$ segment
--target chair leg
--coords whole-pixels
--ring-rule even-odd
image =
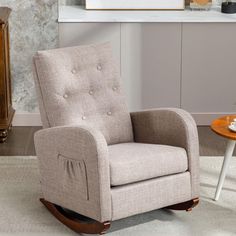
[[[166,207],[167,209],[178,210],[182,210],[191,211],[194,207],[198,205],[199,201],[199,198],[197,198],[181,203]]]
[[[93,220],[84,221],[77,218],[61,207],[54,204],[45,200],[46,199],[41,198],[40,200],[44,205],[51,213],[51,214],[55,216],[58,220],[69,228],[77,233],[95,234],[99,234],[101,235],[106,233],[106,232],[110,227],[110,223],[109,221],[101,223],[97,221]]]

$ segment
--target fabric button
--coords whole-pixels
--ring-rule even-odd
[[[93,95],[94,91],[93,93],[93,90],[90,90],[89,93],[91,95]]]
[[[82,116],[82,120],[86,120],[86,116]]]
[[[102,70],[102,66],[100,65],[101,64],[97,65],[97,70],[101,71]]]
[[[115,86],[114,85],[112,89],[114,90],[112,91],[117,91],[117,87]]]
[[[111,116],[112,114],[110,110],[108,113],[107,111],[107,115]]]
[[[71,73],[72,72],[74,74],[76,74],[77,70],[76,72],[76,69],[72,69]]]
[[[63,96],[65,99],[69,97],[67,96],[69,95],[65,94]]]

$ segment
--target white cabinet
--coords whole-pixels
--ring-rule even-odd
[[[198,24],[200,23],[189,24],[185,23],[183,26],[183,34],[182,43],[183,47],[182,60],[182,107],[193,113],[226,113],[236,111],[236,97],[235,93],[236,85],[236,23],[210,23]]]
[[[179,63],[181,59],[181,24],[175,23],[162,23],[158,24],[154,23],[123,23],[121,26],[121,67],[122,77],[126,84],[127,94],[129,94],[129,99],[130,109],[133,110],[161,107],[180,107],[180,65]]]
[[[199,124],[209,124],[213,117],[236,111],[236,98],[235,94],[236,82],[236,23],[161,23],[142,23],[138,22],[134,23],[80,23],[59,23],[59,30],[60,47],[104,42],[107,41],[111,42],[116,60],[120,65],[120,70],[127,96],[128,104],[131,111],[149,108],[162,107],[181,107],[193,113]]]

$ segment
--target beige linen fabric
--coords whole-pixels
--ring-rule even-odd
[[[33,70],[34,78],[35,87],[38,100],[38,102],[40,113],[41,121],[44,129],[45,128],[49,128],[50,126],[49,122],[46,112],[46,110],[44,109],[45,105],[44,107],[44,102],[47,102],[43,100],[42,94],[39,83],[39,79],[38,78],[36,69],[35,64],[33,64],[34,66]]]
[[[41,176],[41,182],[43,194],[45,199],[69,209],[102,222],[111,219],[111,198],[110,187],[109,164],[107,144],[102,134],[98,131],[86,126],[76,127],[56,127],[42,130],[37,132],[35,136],[35,144],[38,157]]]
[[[38,52],[34,58],[36,73],[36,85],[37,93],[39,98],[41,115],[44,127],[49,127],[68,125],[88,125],[101,131],[105,137],[108,144],[133,141],[132,129],[130,115],[127,108],[124,95],[121,86],[120,78],[117,66],[113,60],[110,44],[106,43],[100,45],[80,46]]]
[[[135,143],[124,143],[122,144],[117,144],[108,146],[109,156],[110,171],[111,185],[114,186],[122,185],[132,183],[157,177],[179,173],[184,172],[188,169],[188,161],[185,149],[181,148],[164,145],[149,144]]]
[[[185,148],[187,152],[188,160],[188,168],[191,174],[191,178],[192,198],[199,197],[199,145],[197,128],[196,124],[191,115],[187,112],[181,109],[173,108],[167,108],[165,109],[157,109],[131,113],[131,117],[132,121],[135,140],[137,142],[168,145]]]
[[[112,188],[112,220],[116,220],[133,215],[161,208],[179,203],[187,201],[191,199],[191,189],[190,176],[189,172],[188,172],[162,177],[123,186],[117,187]]]

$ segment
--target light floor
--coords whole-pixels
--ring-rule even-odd
[[[111,228],[106,236],[236,236],[236,157],[232,158],[231,163],[225,183],[219,201],[213,201],[214,194],[223,158],[221,157],[201,157],[200,160],[200,203],[198,207],[194,208],[192,212],[178,211],[174,211],[162,209],[130,217],[120,220],[112,222]],[[37,158],[33,157],[15,157],[0,157],[0,204],[1,208],[0,221],[0,235],[17,236],[23,235],[26,236],[78,236],[60,223],[52,216],[38,200],[41,195]]]

